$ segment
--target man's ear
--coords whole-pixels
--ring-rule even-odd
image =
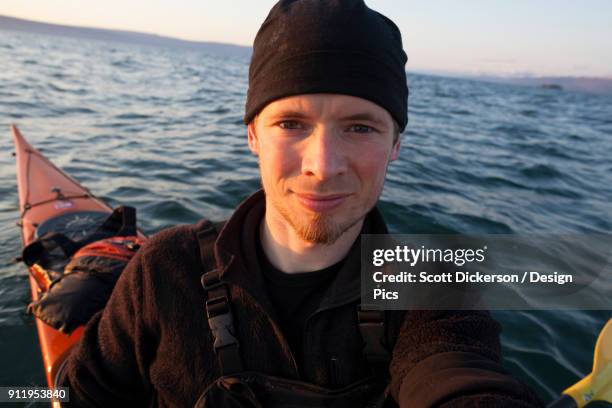
[[[252,121],[248,124],[247,128],[248,142],[249,148],[254,155],[258,155],[259,151],[259,140],[257,137],[255,130],[255,126],[254,121]]]
[[[401,135],[398,135],[397,139],[394,145],[393,145],[390,157],[390,161],[392,161],[396,160],[399,156],[401,144]]]

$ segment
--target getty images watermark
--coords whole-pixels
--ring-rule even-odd
[[[410,309],[612,309],[612,300],[609,296],[612,291],[612,236],[603,234],[589,235],[539,235],[362,235],[362,304],[391,310]]]

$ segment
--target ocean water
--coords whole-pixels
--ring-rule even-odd
[[[247,85],[248,59],[220,57],[193,51],[100,42],[0,31],[0,276],[0,385],[44,385],[44,376],[33,318],[24,311],[30,299],[27,271],[10,260],[21,252],[15,170],[9,124],[16,123],[30,142],[71,175],[112,205],[127,204],[137,207],[141,227],[150,234],[170,225],[194,222],[203,216],[214,219],[227,218],[235,206],[260,185],[256,160],[248,150],[242,116]],[[470,80],[410,74],[409,124],[402,137],[402,154],[390,167],[380,205],[393,233],[542,233],[546,232],[611,233],[612,225],[612,97],[480,82]],[[505,367],[533,387],[547,401],[591,371],[593,346],[598,333],[612,311],[500,311],[493,313],[503,326],[502,339]]]

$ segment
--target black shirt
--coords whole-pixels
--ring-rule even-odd
[[[273,266],[268,259],[263,250],[260,239],[256,239],[258,260],[260,268],[263,274],[268,294],[279,319],[278,323],[289,344],[299,366],[302,359],[302,343],[304,326],[309,315],[316,311],[326,290],[342,266],[344,260],[323,269],[316,271],[293,273],[286,273]]]

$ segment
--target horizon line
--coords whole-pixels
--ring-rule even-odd
[[[551,78],[608,80],[612,80],[612,74],[606,76],[580,75],[542,74],[527,72],[511,73],[489,72],[474,72],[458,70],[447,70],[438,68],[420,67],[414,67],[406,72],[420,73],[428,75],[456,76],[460,77],[477,78],[487,77],[505,79],[542,79]],[[43,21],[4,14],[0,14],[0,18],[6,18],[31,23],[71,29],[94,30],[119,33],[142,35],[162,39],[176,41],[188,44],[196,45],[201,44],[219,45],[232,47],[243,48],[247,50],[252,50],[252,45],[245,45],[236,43],[204,40],[196,40],[161,34],[152,32],[140,31],[118,28],[65,24],[47,21]],[[0,30],[27,32],[33,32],[29,30],[13,30],[0,27]],[[47,35],[53,35],[64,36],[62,34],[44,33]],[[97,39],[105,41],[109,40]]]

